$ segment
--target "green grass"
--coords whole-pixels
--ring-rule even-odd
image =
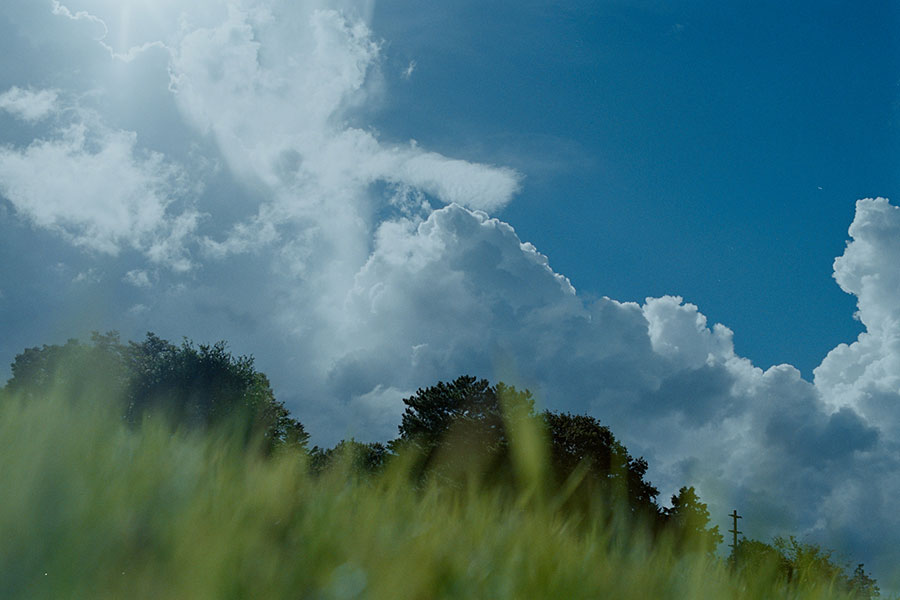
[[[823,583],[793,589],[765,578],[736,579],[720,561],[700,556],[677,557],[662,542],[651,546],[643,536],[623,528],[563,516],[553,508],[553,493],[530,491],[514,501],[492,492],[455,493],[438,486],[415,489],[401,460],[383,475],[364,480],[339,467],[320,477],[310,476],[305,462],[296,454],[266,458],[239,449],[223,434],[174,433],[156,418],[136,431],[125,428],[112,415],[87,402],[49,401],[23,405],[15,400],[2,403],[0,413],[0,598],[177,598],[182,599],[277,598],[618,598],[840,598]]]

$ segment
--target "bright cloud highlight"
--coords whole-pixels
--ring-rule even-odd
[[[155,329],[155,322],[198,324],[259,354],[277,346],[260,365],[310,430],[330,443],[351,434],[366,440],[395,436],[404,397],[417,388],[468,373],[531,388],[545,408],[591,413],[611,426],[633,451],[650,459],[652,480],[670,494],[680,484],[696,485],[717,516],[739,505],[761,536],[799,530],[830,544],[838,537],[856,552],[869,547],[887,564],[900,559],[899,523],[890,504],[900,490],[900,269],[900,210],[883,198],[858,201],[847,250],[833,265],[837,284],[858,298],[859,318],[867,329],[855,342],[832,349],[809,383],[789,364],[762,370],[734,352],[735,331],[709,322],[698,306],[672,294],[635,303],[582,296],[536,247],[519,237],[512,225],[492,216],[513,200],[525,180],[516,170],[445,156],[411,143],[387,142],[365,122],[367,113],[387,98],[389,86],[380,68],[385,49],[366,19],[369,3],[205,2],[184,5],[165,36],[168,60],[164,76],[176,116],[166,123],[172,137],[184,135],[231,179],[205,197],[208,219],[193,207],[198,169],[140,145],[147,132],[116,127],[93,110],[61,106],[66,91],[10,89],[0,96],[0,108],[29,125],[54,116],[51,127],[28,143],[0,147],[0,193],[22,220],[55,233],[83,250],[122,259],[119,281],[134,295],[120,319]],[[56,3],[56,16],[105,26],[109,21]],[[886,526],[879,532],[869,524],[875,514]],[[123,68],[153,68],[134,60]]]

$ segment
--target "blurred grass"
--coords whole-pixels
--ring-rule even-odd
[[[524,494],[512,503],[503,494],[473,487],[465,494],[439,485],[411,485],[408,460],[395,460],[381,476],[355,476],[349,459],[320,476],[311,476],[302,455],[286,453],[266,458],[230,442],[227,433],[174,431],[159,418],[150,418],[137,430],[127,428],[95,402],[50,399],[40,402],[3,401],[0,414],[0,598],[177,598],[181,599],[276,598],[346,599],[351,598],[634,598],[841,598],[824,582],[789,588],[767,577],[737,579],[720,560],[699,555],[676,556],[664,542],[652,544],[634,528],[566,516],[556,509],[559,490],[540,490],[537,481],[521,486]],[[529,447],[517,453],[519,477],[541,478],[541,451]],[[531,432],[516,433],[522,444],[539,443]]]

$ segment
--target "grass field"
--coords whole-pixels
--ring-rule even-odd
[[[458,493],[439,486],[413,487],[401,459],[380,477],[362,478],[339,466],[322,476],[311,476],[302,457],[293,453],[267,458],[238,448],[225,434],[175,432],[152,418],[136,431],[122,426],[112,414],[88,402],[51,401],[23,404],[13,400],[0,405],[0,598],[177,598],[182,599],[277,598],[619,598],[841,598],[825,581],[789,587],[768,577],[738,578],[718,559],[699,556],[677,557],[662,543],[651,544],[634,530],[566,517],[555,511],[552,493],[527,492],[513,501],[491,492]]]

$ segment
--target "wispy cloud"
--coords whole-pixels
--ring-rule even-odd
[[[87,11],[79,11],[73,12],[66,6],[62,4],[57,0],[52,0],[52,14],[64,17],[74,21],[83,21],[97,25],[101,33],[94,38],[97,43],[108,52],[112,58],[123,62],[130,62],[145,51],[155,48],[168,50],[165,44],[158,40],[131,47],[124,52],[118,52],[105,41],[109,33],[109,28],[104,20]]]
[[[899,522],[890,503],[899,494],[900,318],[900,219],[897,208],[882,199],[859,201],[847,251],[834,265],[837,284],[858,298],[860,319],[868,330],[852,344],[835,347],[808,382],[789,364],[762,370],[735,353],[731,329],[709,322],[698,307],[675,295],[635,302],[584,298],[538,249],[520,238],[511,225],[490,216],[513,200],[524,180],[516,170],[436,153],[418,145],[389,142],[362,121],[363,109],[382,99],[385,87],[379,71],[385,49],[364,20],[370,5],[345,1],[340,10],[321,9],[322,3],[190,3],[180,6],[181,25],[168,33],[168,84],[179,113],[166,127],[216,146],[210,151],[228,167],[233,197],[205,196],[217,226],[200,234],[200,213],[191,207],[194,171],[138,144],[142,133],[119,128],[93,113],[75,109],[60,117],[62,92],[12,89],[0,96],[1,108],[30,123],[55,116],[54,127],[24,147],[0,147],[0,190],[21,217],[82,247],[104,255],[140,254],[121,271],[132,295],[145,290],[168,270],[185,271],[203,260],[206,273],[219,269],[219,278],[173,287],[153,302],[135,304],[128,317],[202,321],[212,331],[231,331],[271,351],[271,376],[312,430],[330,442],[354,427],[361,436],[388,436],[400,418],[400,397],[420,386],[468,372],[531,387],[546,407],[599,415],[637,453],[650,458],[652,480],[668,491],[683,483],[696,485],[717,515],[738,505],[769,533],[838,531],[860,548],[868,544],[889,560],[897,559]],[[117,59],[128,60],[107,45],[108,23],[88,12],[74,12],[55,1],[54,14],[97,27],[99,43]]]
[[[184,242],[197,226],[199,213],[186,206],[177,214],[172,211],[189,193],[184,171],[159,153],[138,149],[136,133],[107,127],[96,113],[69,107],[70,122],[61,124],[46,138],[36,139],[25,148],[0,147],[0,193],[10,201],[17,214],[34,225],[54,231],[76,245],[93,251],[114,255],[124,248],[133,248],[141,251],[153,262],[181,272],[192,267]],[[43,92],[33,92],[33,97],[40,97]]]
[[[134,269],[127,272],[124,278],[124,281],[138,288],[148,288],[152,286],[152,284],[149,273],[146,270]]]
[[[822,373],[814,386],[787,364],[763,371],[735,353],[730,329],[709,323],[698,307],[677,297],[649,298],[642,304],[584,300],[535,248],[519,239],[512,227],[478,210],[496,211],[512,199],[522,181],[515,171],[446,157],[418,147],[383,144],[373,132],[346,126],[345,114],[366,100],[368,80],[381,50],[366,27],[334,11],[297,12],[289,19],[255,21],[253,15],[233,9],[224,23],[185,35],[173,61],[173,89],[182,110],[199,130],[212,132],[235,174],[268,186],[273,197],[252,220],[239,224],[218,248],[223,253],[260,248],[252,242],[262,238],[272,245],[272,271],[282,276],[273,286],[285,298],[279,322],[317,349],[301,376],[329,400],[317,405],[320,411],[373,435],[388,435],[400,416],[398,393],[466,372],[503,378],[532,387],[547,407],[598,414],[653,464],[652,476],[666,491],[685,482],[697,485],[716,511],[740,504],[773,534],[785,527],[816,533],[823,524],[849,518],[841,495],[850,481],[862,486],[883,461],[900,464],[888,441],[893,436],[856,403],[836,412]],[[392,200],[373,194],[369,186],[378,180],[392,184],[413,209],[371,219],[372,211]],[[303,61],[262,61],[270,42],[285,56],[303,56]],[[282,27],[305,32],[305,38],[287,47]],[[433,211],[416,193],[448,205]],[[883,482],[884,494],[900,484],[899,478]],[[863,202],[857,217],[863,223],[871,207]],[[865,263],[887,274],[889,263]],[[866,260],[899,255],[869,252]],[[889,390],[891,378],[878,380]]]
[[[18,118],[28,122],[37,122],[55,113],[57,108],[58,94],[57,90],[25,90],[14,86],[0,96],[0,108]]]

